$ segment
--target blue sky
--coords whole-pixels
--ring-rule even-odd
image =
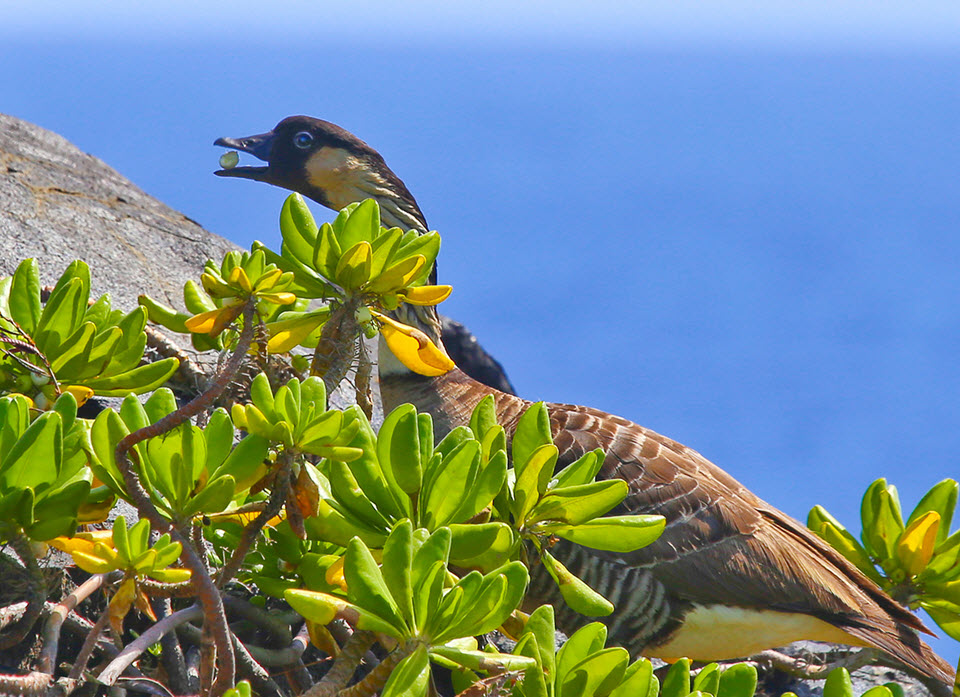
[[[960,236],[960,93],[960,4],[953,2],[484,3],[482,11],[467,3],[67,3],[43,1],[6,7],[0,31],[0,110],[53,129],[119,170],[143,189],[239,244],[276,243],[281,191],[257,184],[212,177],[219,154],[214,138],[263,132],[289,113],[306,113],[337,122],[378,149],[418,199],[429,221],[444,237],[439,276],[455,288],[444,310],[467,324],[504,364],[523,397],[592,405],[629,418],[700,450],[767,500],[800,519],[818,502],[857,530],[859,497],[874,477],[895,481],[907,509],[936,481],[958,475]]]

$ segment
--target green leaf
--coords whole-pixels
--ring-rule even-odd
[[[391,257],[398,247],[404,232],[399,228],[392,228],[388,230],[382,230],[378,236],[372,242],[372,254],[371,279],[376,279],[378,275],[382,272],[388,263]]]
[[[557,678],[558,683],[572,672],[574,668],[585,660],[590,655],[603,649],[607,635],[606,627],[597,621],[586,625],[577,630],[560,649],[556,656]],[[552,647],[556,641],[551,640],[547,647]]]
[[[557,448],[551,442],[534,450],[524,462],[522,469],[517,469],[517,480],[514,489],[515,502],[513,511],[515,519],[519,522],[534,521],[544,518],[529,518],[540,498],[545,492],[558,458]],[[518,460],[514,459],[515,467]]]
[[[477,405],[472,412],[470,422],[470,427],[474,434],[477,440],[483,440],[489,430],[498,426],[496,418],[495,402],[492,395],[486,395]]]
[[[823,688],[823,697],[853,697],[853,690],[850,675],[846,668],[841,667],[833,670],[829,673]],[[728,697],[726,695],[717,697]]]
[[[388,536],[381,530],[369,527],[352,515],[344,512],[339,506],[328,500],[322,499],[318,503],[319,509],[317,515],[305,519],[305,527],[311,539],[327,541],[343,547],[347,546],[353,537],[361,538],[370,548],[381,548]]]
[[[524,671],[523,680],[521,684],[522,690],[521,694],[525,697],[547,697],[553,694],[553,689],[548,690],[545,678],[550,677],[552,689],[554,675],[546,676],[542,668],[538,665]],[[537,638],[534,634],[525,634],[517,643],[513,651],[514,655],[525,656],[537,660],[540,653]],[[553,642],[549,645],[552,649]]]
[[[333,227],[343,248],[348,249],[352,246],[362,241],[371,243],[380,230],[380,211],[377,202],[371,197],[360,202],[352,204],[342,210],[333,223]]]
[[[736,664],[723,671],[720,677],[718,691],[714,693],[719,697],[753,697],[757,686],[757,671],[755,667],[747,664]]]
[[[299,260],[306,264],[313,259],[314,246],[317,239],[317,226],[309,209],[300,194],[295,193],[288,196],[284,202],[280,215],[280,228],[283,239],[291,253],[295,255]]]
[[[628,492],[629,488],[625,481],[619,479],[598,481],[587,484],[550,490],[526,518],[528,522],[543,521],[558,521],[573,525],[578,525],[602,515],[623,501]]]
[[[394,629],[396,638],[405,637],[408,629],[397,604],[385,582],[382,573],[366,545],[358,538],[353,538],[348,545],[345,557],[344,574],[348,589],[348,596],[356,605],[367,610],[390,623]]]
[[[453,517],[464,503],[474,485],[480,457],[480,444],[476,441],[466,441],[459,446],[448,456],[442,460],[426,500],[421,499],[422,509],[420,513],[426,527],[433,528],[453,522],[461,522]]]
[[[889,688],[885,685],[878,685],[869,689],[862,694],[861,697],[893,697],[893,694]]]
[[[10,317],[29,335],[33,335],[35,331],[42,312],[40,298],[40,284],[38,264],[35,258],[27,258],[20,263],[13,275],[10,289],[9,304]]]
[[[517,671],[535,668],[537,664],[536,660],[530,657],[507,654],[495,654],[483,651],[462,649],[444,645],[445,646],[431,646],[430,651],[431,656],[439,656],[471,670],[482,671],[494,670],[501,671]]]
[[[335,277],[337,265],[342,255],[342,249],[330,223],[324,223],[320,228],[315,245],[312,258],[313,265],[322,277],[332,281]]]
[[[86,381],[84,384],[94,390],[97,395],[104,396],[124,396],[130,392],[141,394],[158,388],[174,374],[179,367],[179,360],[175,358],[168,358],[132,369],[126,372]]]
[[[346,250],[341,256],[336,269],[335,280],[344,290],[351,291],[358,289],[369,281],[372,262],[372,252],[371,245],[365,241],[361,241]]]
[[[563,697],[579,697],[583,695],[607,695],[618,685],[623,678],[629,661],[629,653],[621,647],[611,647],[592,654],[582,662],[573,668],[560,686],[559,694]]]
[[[518,422],[512,441],[512,460],[519,477],[533,453],[545,445],[552,444],[552,440],[548,414],[544,402],[538,402],[533,404],[523,413]],[[551,470],[549,479],[553,475]]]
[[[924,600],[920,603],[923,608],[943,631],[954,640],[960,641],[960,614],[958,606],[944,601],[930,600]]]
[[[554,488],[560,488],[590,483],[594,481],[603,463],[604,455],[603,450],[597,449],[588,452],[556,474]]]
[[[541,558],[545,567],[559,587],[560,593],[568,605],[577,612],[589,617],[607,616],[613,612],[614,606],[609,601],[572,573],[561,563],[546,551],[542,549]]]
[[[190,497],[179,513],[185,518],[195,517],[200,514],[209,515],[219,513],[227,509],[233,499],[236,486],[235,480],[230,475],[224,475],[208,481],[206,485],[194,496]]]
[[[622,682],[610,693],[609,697],[657,697],[659,686],[656,678],[653,674],[653,666],[649,660],[641,658],[629,666],[626,671]]]
[[[426,695],[429,684],[430,670],[426,646],[419,645],[414,652],[402,660],[390,674],[389,678],[381,693],[381,697],[422,697]]]
[[[412,524],[409,519],[404,519],[398,523],[388,537],[383,549],[383,560],[381,570],[385,581],[408,627],[415,627],[415,620],[413,605],[413,592],[411,572],[411,568],[413,561]]]
[[[133,558],[133,554],[129,543],[128,534],[128,529],[124,515],[119,515],[115,520],[112,529],[112,534],[113,544],[119,556],[125,560],[129,560]]]
[[[332,493],[339,504],[359,520],[374,529],[381,530],[386,530],[390,528],[390,524],[364,493],[348,466],[344,463],[334,460],[329,460],[329,480]]]
[[[481,568],[485,569],[505,563],[518,543],[512,528],[503,522],[490,522],[486,523],[450,524],[451,538],[450,560],[452,564],[469,568]]]
[[[661,697],[685,697],[691,692],[690,675],[690,659],[682,658],[673,664],[668,671],[663,683],[661,690]]]
[[[556,663],[555,647],[556,639],[556,631],[554,609],[551,605],[541,605],[530,615],[524,627],[524,634],[532,634],[536,637],[540,664],[547,675],[551,676],[555,675]]]
[[[648,515],[628,515],[599,518],[575,525],[551,525],[543,526],[544,531],[589,548],[621,553],[628,553],[648,545],[659,537],[665,526],[665,520],[662,516]]]
[[[0,485],[3,489],[26,488],[34,488],[55,481],[58,477],[60,471],[62,454],[62,424],[60,415],[55,412],[46,412],[37,418],[16,441],[8,452],[4,453],[0,468]]]
[[[79,278],[73,278],[61,287],[59,282],[57,288],[50,296],[41,314],[34,337],[35,342],[39,350],[48,356],[57,355],[66,339],[74,333],[82,321],[88,297],[88,289]]]
[[[714,662],[703,667],[694,679],[693,684],[693,691],[704,693],[708,693],[712,695],[716,695],[719,688],[720,676],[720,672],[719,665]]]
[[[960,489],[958,482],[952,479],[945,479],[932,487],[921,499],[910,515],[906,523],[906,528],[928,511],[934,511],[940,515],[940,523],[936,538],[937,545],[942,543],[948,536]]]
[[[379,460],[386,474],[392,478],[403,491],[409,494],[419,491],[422,483],[423,470],[420,455],[419,426],[415,407],[409,403],[396,408],[385,418],[378,435],[377,450]]]

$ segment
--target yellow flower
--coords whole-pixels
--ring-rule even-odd
[[[392,319],[378,312],[372,312],[381,324],[380,331],[393,354],[409,369],[419,374],[427,376],[440,376],[451,370],[457,366],[442,349],[433,344],[427,335],[420,330]]]

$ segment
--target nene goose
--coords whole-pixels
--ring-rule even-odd
[[[573,571],[615,604],[616,612],[605,619],[609,639],[636,654],[665,658],[688,657],[701,660],[739,658],[804,638],[878,649],[949,691],[953,669],[918,638],[918,631],[930,633],[916,616],[904,609],[804,525],[766,503],[696,451],[620,417],[582,406],[550,403],[548,410],[561,468],[595,447],[606,451],[601,477],[622,477],[631,488],[619,512],[663,514],[668,522],[659,541],[629,554],[603,553],[570,544],[555,554]],[[334,210],[367,198],[378,200],[384,225],[427,231],[425,219],[413,196],[375,150],[347,131],[331,123],[306,116],[284,118],[271,132],[249,137],[218,139],[216,145],[247,152],[268,163],[264,166],[219,170],[216,175],[261,181],[298,192]],[[500,422],[510,435],[529,402],[482,385],[457,369],[437,378],[412,374],[382,345],[378,371],[385,411],[407,401],[433,416],[438,438],[456,426],[468,424],[471,411],[484,396],[493,394]],[[440,326],[434,308],[406,307],[402,320],[416,325],[441,345]],[[531,587],[534,596],[552,600],[547,573],[534,571]],[[587,620],[557,604],[559,625],[568,630]]]

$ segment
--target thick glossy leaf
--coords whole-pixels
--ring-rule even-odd
[[[675,662],[670,668],[664,680],[661,690],[661,697],[685,697],[691,692],[690,665],[690,659],[684,658]]]
[[[543,526],[546,532],[590,548],[621,553],[628,553],[652,543],[659,537],[665,527],[665,520],[662,516],[646,515],[621,516],[598,518],[572,526],[567,525]]]
[[[613,612],[614,606],[609,601],[572,573],[561,563],[549,554],[546,550],[542,550],[541,557],[545,567],[558,585],[561,594],[568,605],[577,612],[589,617],[607,616]]]
[[[123,373],[103,377],[87,381],[86,385],[92,389],[98,396],[124,396],[129,393],[141,394],[158,388],[170,378],[179,368],[179,360],[175,358],[169,358],[138,367]]]
[[[606,627],[598,622],[593,622],[582,627],[573,634],[557,653],[556,660],[558,680],[571,673],[575,666],[583,662],[589,655],[604,649],[607,633]],[[548,645],[553,647],[553,641]]]
[[[960,641],[960,607],[949,603],[940,602],[933,600],[921,601],[921,605],[924,609],[943,631],[954,640]]]
[[[7,489],[34,487],[56,481],[60,471],[62,452],[62,427],[61,416],[55,412],[46,412],[39,417],[28,427],[7,452],[2,454],[0,465],[0,487]]]
[[[557,448],[551,442],[541,446],[529,454],[522,467],[517,469],[517,478],[514,490],[514,506],[513,513],[516,521],[526,521],[537,504],[539,499],[545,492],[557,461],[558,453]],[[531,522],[544,518],[530,518]]]
[[[466,519],[456,518],[455,514],[462,508],[474,488],[480,457],[480,445],[475,439],[463,443],[440,462],[425,501],[421,496],[421,518],[429,529],[454,522],[462,522]]]
[[[41,313],[39,269],[35,258],[27,258],[21,262],[12,277],[12,282],[10,287],[9,304],[10,317],[29,335],[34,335]]]
[[[472,412],[470,422],[470,427],[474,435],[478,440],[482,440],[490,429],[495,428],[498,424],[496,419],[495,402],[493,396],[488,394],[479,402]]]
[[[331,280],[335,278],[337,265],[342,255],[342,249],[330,223],[325,223],[320,228],[313,252],[312,259],[313,266],[323,278]]]
[[[718,690],[715,694],[719,697],[753,697],[757,686],[757,671],[755,667],[747,664],[736,664],[729,667],[721,673]]]
[[[369,526],[374,529],[386,531],[390,528],[390,522],[381,514],[362,490],[349,468],[345,463],[337,461],[330,461],[328,466],[330,487],[335,498],[340,505],[360,522]]]
[[[566,467],[557,474],[553,481],[553,489],[590,483],[594,481],[603,463],[604,455],[603,450],[597,449],[588,452]]]
[[[378,435],[377,449],[379,460],[385,474],[392,478],[403,491],[409,494],[419,491],[422,483],[423,467],[420,458],[419,426],[415,407],[409,404],[405,404],[396,408],[385,418]]]
[[[58,354],[64,341],[75,332],[83,319],[89,295],[89,284],[77,277],[70,278],[64,285],[60,283],[67,277],[66,272],[47,301],[38,321],[34,339],[38,348],[47,356],[53,356]]]
[[[413,606],[413,592],[411,572],[413,556],[412,536],[413,532],[412,523],[406,519],[396,525],[384,544],[383,553],[383,560],[381,570],[385,581],[408,627],[415,627],[415,620]]]
[[[317,238],[317,226],[307,205],[300,194],[294,193],[287,197],[282,207],[280,215],[280,226],[281,234],[290,251],[300,260],[305,263],[309,263],[313,257],[314,248]]]
[[[450,560],[453,564],[467,568],[480,568],[487,569],[493,566],[498,566],[506,561],[518,542],[510,526],[501,522],[490,522],[486,523],[452,524],[448,526],[451,531],[451,541]]]
[[[336,269],[335,280],[341,287],[348,291],[352,291],[360,288],[369,280],[372,261],[372,249],[370,243],[365,241],[360,241],[345,251],[340,258]]]
[[[376,278],[384,269],[389,262],[391,257],[398,248],[404,232],[399,228],[392,228],[388,230],[381,230],[377,236],[372,242],[372,255],[371,278]]]
[[[224,475],[208,481],[206,485],[194,496],[188,499],[185,505],[181,508],[180,513],[184,518],[192,517],[202,514],[212,514],[224,511],[230,504],[234,496],[236,483],[232,476]]]
[[[552,686],[553,676],[549,676],[551,683],[551,688],[548,692],[546,681],[547,677],[539,664],[525,670],[521,684],[523,697],[547,697],[553,694]],[[515,655],[528,657],[537,661],[541,650],[538,645],[537,637],[533,634],[525,634],[517,643],[513,651]],[[552,650],[553,642],[549,645]]]
[[[391,673],[381,693],[381,697],[422,697],[426,695],[430,679],[430,669],[426,646],[419,645],[415,651],[401,661]]]
[[[299,313],[285,313],[282,319],[267,324],[270,336],[267,345],[268,353],[279,353],[288,352],[307,341],[309,337],[318,331],[330,316],[330,307],[324,307],[314,311]]]
[[[430,647],[430,654],[440,656],[468,669],[478,671],[519,671],[536,668],[537,660],[529,657],[510,654],[493,654],[485,651],[460,649],[445,645]]]
[[[428,261],[422,256],[416,255],[403,260],[391,263],[386,269],[369,283],[365,291],[374,294],[381,294],[406,288],[420,273]]]
[[[911,514],[906,524],[907,528],[917,519],[929,511],[937,512],[941,521],[937,532],[936,539],[937,544],[942,543],[950,533],[950,526],[960,490],[960,484],[952,479],[945,479],[932,487],[921,499]]]
[[[559,693],[562,697],[579,697],[579,695],[606,695],[622,681],[629,661],[629,655],[625,649],[618,647],[611,647],[592,654],[585,660],[576,666],[568,673],[560,686]]]
[[[347,249],[361,241],[371,242],[380,231],[380,211],[377,202],[373,199],[367,199],[350,205],[341,210],[334,222],[333,227],[343,248]]]
[[[693,684],[693,691],[698,692],[716,695],[719,688],[720,676],[721,672],[718,664],[711,663],[701,669],[694,679]]]
[[[653,674],[653,665],[648,659],[640,659],[628,667],[621,684],[612,691],[608,697],[657,697],[660,689],[656,678]]]
[[[628,486],[625,481],[618,479],[597,481],[587,484],[550,490],[529,514],[527,518],[528,522],[545,521],[556,521],[574,525],[578,525],[602,515],[623,501],[628,492]]]
[[[853,690],[850,675],[846,668],[840,667],[831,671],[826,680],[823,690],[823,697],[853,697]],[[718,696],[719,697],[728,697],[728,695]]]
[[[149,320],[177,333],[188,333],[185,323],[191,315],[179,312],[168,306],[155,300],[147,295],[143,294],[138,296],[138,303],[146,309]]]
[[[554,611],[552,605],[541,605],[530,615],[524,627],[524,634],[530,633],[536,636],[539,655],[539,663],[547,675],[553,676],[555,672],[556,657],[555,653],[556,631]]]
[[[385,582],[379,567],[366,546],[360,539],[354,538],[348,545],[345,557],[344,574],[347,584],[351,601],[388,622],[394,628],[393,637],[403,637],[408,629],[397,604]]]
[[[547,444],[552,444],[552,440],[548,414],[544,402],[537,402],[529,407],[520,418],[512,440],[512,460],[519,477],[531,455],[538,449]]]

